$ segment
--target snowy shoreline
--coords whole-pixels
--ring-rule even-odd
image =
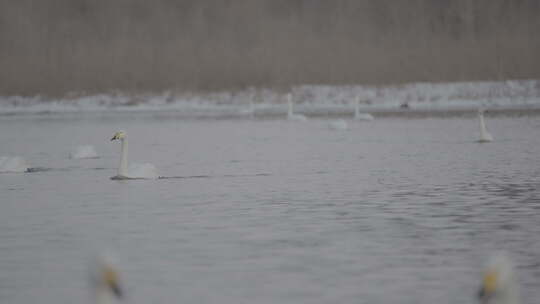
[[[345,86],[305,85],[292,87],[292,91],[298,112],[313,116],[330,115],[347,115],[352,113],[354,100],[360,97],[360,110],[372,113],[442,112],[449,111],[466,112],[480,107],[497,111],[540,109],[540,80],[514,80],[516,81],[437,83],[414,83],[395,86],[374,87],[366,86]],[[284,111],[285,101],[283,91],[271,89],[255,89],[251,88],[242,91],[228,92],[201,93],[185,92],[179,93],[168,91],[161,94],[128,94],[122,93],[91,95],[72,94],[68,97],[57,99],[40,97],[0,96],[0,115],[68,113],[135,112],[160,112],[171,111],[187,116],[221,116],[225,117],[246,115],[251,100],[255,116],[270,116],[279,115]]]

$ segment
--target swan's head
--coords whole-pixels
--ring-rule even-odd
[[[481,108],[479,108],[477,112],[479,116],[485,115],[483,114],[487,111],[485,109]]]
[[[116,132],[111,139],[111,141],[116,140],[121,140],[125,138],[126,136],[125,132],[121,131],[117,132]]]
[[[512,264],[507,256],[500,254],[491,259],[484,271],[482,282],[478,295],[479,300],[481,304],[515,304],[519,303],[519,298],[517,284],[515,280],[513,268]]]
[[[108,257],[100,256],[91,264],[90,270],[92,287],[94,288],[94,292],[99,296],[106,296],[113,297],[118,299],[122,298],[124,294],[117,269]]]

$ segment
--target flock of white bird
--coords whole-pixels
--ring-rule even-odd
[[[514,273],[513,267],[509,259],[503,255],[498,255],[491,259],[484,271],[483,277],[478,295],[478,299],[481,304],[520,304],[519,292]],[[97,258],[90,270],[91,285],[96,304],[113,303],[122,298],[123,292],[118,271],[110,260],[102,256]],[[116,175],[111,179],[134,179],[147,178],[154,179],[159,177],[156,168],[151,164],[128,164],[128,148],[127,133],[120,131],[114,134],[110,141],[117,140],[121,142],[120,164]],[[22,157],[0,157],[0,172],[24,172],[30,169]],[[99,156],[92,145],[77,146],[70,154],[71,159],[99,158]],[[480,136],[477,142],[492,142],[493,138],[486,128],[483,114],[485,110],[479,110],[478,115],[480,123]],[[290,93],[287,97],[288,106],[287,119],[291,121],[307,121],[307,116],[294,113],[294,106]],[[355,106],[355,119],[369,121],[375,119],[369,114],[359,112],[359,102],[357,98]],[[348,128],[346,121],[341,119],[332,122],[329,126],[333,129],[343,130]],[[249,110],[253,113],[252,103]]]
[[[160,178],[154,165],[146,163],[142,164],[132,164],[128,165],[128,148],[127,133],[120,131],[115,134],[111,140],[119,140],[121,143],[121,152],[120,163],[117,175],[111,178],[116,180],[137,179],[153,179]],[[19,173],[32,171],[25,160],[20,156],[12,157],[4,156],[0,158],[0,173]],[[83,159],[100,158],[94,147],[90,145],[77,146],[68,156],[73,159]],[[484,110],[479,108],[478,114],[480,125],[480,136],[477,142],[484,143],[493,141],[493,137],[486,129],[484,118]],[[290,93],[286,96],[288,105],[287,118],[290,121],[303,122],[309,120],[306,116],[294,113],[294,103]],[[354,119],[358,121],[371,121],[375,118],[369,113],[361,113],[359,110],[360,96],[355,101]],[[343,118],[329,122],[328,127],[333,130],[348,130],[348,123]],[[252,101],[250,99],[250,107],[243,112],[253,115],[255,109]]]

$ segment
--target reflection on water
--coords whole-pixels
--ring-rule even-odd
[[[121,258],[121,267],[129,303],[243,303],[474,303],[482,265],[492,253],[503,249],[514,257],[525,303],[534,303],[538,296],[540,237],[540,142],[538,117],[496,117],[487,122],[497,141],[488,144],[476,145],[477,121],[471,117],[424,119],[380,118],[368,124],[349,121],[349,132],[329,131],[326,120],[313,120],[300,125],[277,120],[230,120],[118,119],[110,118],[61,119],[0,119],[0,138],[2,155],[21,155],[40,170],[28,174],[0,174],[0,301],[7,303],[33,303],[38,296],[41,303],[64,303],[87,300],[86,261],[94,251],[112,247]],[[110,181],[117,167],[118,149],[108,141],[111,131],[119,129],[127,130],[133,139],[130,151],[134,159],[144,159],[156,165],[165,178],[158,180]],[[81,141],[94,145],[103,157],[81,161],[65,157],[72,146]]]

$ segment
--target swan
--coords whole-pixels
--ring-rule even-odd
[[[367,113],[360,113],[359,110],[360,97],[357,97],[355,100],[355,108],[354,117],[356,120],[367,121],[372,121],[374,118],[371,114]]]
[[[91,262],[89,270],[91,294],[94,298],[96,304],[107,304],[114,303],[118,300],[122,299],[124,294],[118,272],[111,261],[107,258],[103,256],[99,256]]]
[[[287,94],[288,108],[288,112],[287,119],[290,121],[305,121],[307,120],[306,116],[299,114],[294,114],[293,111],[293,104],[291,94]]]
[[[477,142],[482,143],[492,142],[493,140],[493,138],[491,134],[487,131],[484,120],[484,111],[483,109],[479,109],[478,111],[478,115],[480,123],[480,137]]]
[[[338,119],[338,120],[333,121],[328,124],[328,127],[333,130],[346,130],[348,129],[348,125],[346,121],[342,119]]]
[[[94,146],[90,145],[80,145],[82,146],[77,146],[70,154],[70,158],[73,159],[88,159],[99,158]]]
[[[249,107],[244,109],[242,109],[240,110],[240,114],[247,115],[249,115],[250,118],[252,118],[255,112],[255,109],[253,101],[250,97],[249,100]]]
[[[111,141],[117,140],[121,140],[121,153],[120,164],[118,170],[118,174],[110,179],[157,179],[158,177],[157,170],[154,165],[146,163],[144,164],[135,164],[128,166],[128,149],[127,134],[122,131],[118,131],[111,139]]]
[[[507,256],[500,254],[492,257],[484,271],[482,283],[478,295],[479,302],[482,304],[519,304],[520,302],[519,290],[514,273],[514,269],[512,264]]]
[[[17,156],[13,157],[3,156],[4,157],[0,157],[0,173],[19,173],[28,172],[29,168],[29,167],[24,158]]]

